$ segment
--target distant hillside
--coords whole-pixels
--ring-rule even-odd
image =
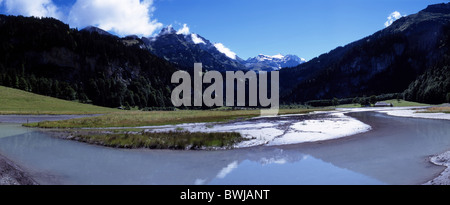
[[[0,86],[0,114],[94,114],[116,112],[120,110],[91,105],[83,104],[75,102],[57,99],[56,98],[39,95],[31,93],[16,89]]]
[[[71,29],[67,25],[57,20],[50,18],[17,17],[0,15],[0,85],[16,88],[39,94],[70,100],[79,100],[83,102],[90,102],[96,105],[111,107],[117,107],[121,106],[158,107],[171,106],[170,98],[171,92],[170,77],[177,69],[170,63],[154,55],[134,44],[129,44],[129,40],[110,35],[99,34],[97,30],[89,29],[82,31]]]
[[[450,42],[448,38],[450,34],[450,4],[439,4],[430,6],[421,12],[399,19],[390,26],[372,35],[343,47],[339,47],[329,52],[311,60],[295,68],[283,69],[280,74],[281,91],[284,102],[304,102],[310,100],[354,97],[376,95],[384,93],[396,93],[403,92],[410,87],[409,93],[415,93],[410,85],[428,70],[448,66]],[[415,94],[406,94],[407,100],[417,100],[428,103],[437,103],[446,101],[444,93],[448,93],[450,90],[448,86],[422,86],[422,89],[433,89],[426,93],[440,93],[435,96],[419,97]],[[449,69],[441,71],[447,73]]]
[[[439,104],[445,102],[450,103],[450,56],[446,56],[447,63],[444,63],[426,71],[423,75],[419,76],[416,80],[412,82],[408,88],[404,93],[406,99],[418,102],[426,102],[434,104]]]

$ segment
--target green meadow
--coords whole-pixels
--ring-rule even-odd
[[[201,149],[230,148],[234,144],[244,140],[239,133],[193,133],[181,131],[162,133],[147,133],[140,129],[134,130],[134,127],[147,126],[169,125],[208,122],[217,123],[238,120],[243,120],[254,117],[260,116],[260,109],[240,109],[222,108],[207,110],[147,111],[140,111],[134,110],[128,111],[102,107],[70,101],[34,94],[16,89],[0,86],[0,114],[6,115],[10,114],[53,115],[103,114],[99,116],[50,122],[29,123],[23,126],[45,128],[57,128],[68,135],[74,128],[118,128],[111,133],[106,133],[101,130],[89,130],[82,132],[78,129],[74,131],[79,134],[70,134],[72,140],[111,147],[126,148],[175,149]],[[291,114],[306,114],[315,111],[321,111],[332,110],[336,108],[345,108],[360,107],[360,105],[349,104],[333,107],[317,108],[298,107],[278,110],[280,115]],[[429,105],[399,100],[388,100],[384,102],[392,103],[395,107],[416,106],[427,106]],[[428,112],[450,112],[449,107],[431,108]]]
[[[102,107],[70,101],[62,100],[55,98],[39,95],[31,93],[16,89],[0,86],[0,114],[24,114],[39,115],[43,114],[50,115],[59,115],[63,114],[68,115],[91,114],[101,114],[105,113],[118,112],[118,110],[109,108]]]
[[[224,121],[245,119],[260,116],[260,109],[250,109],[234,110],[225,108],[208,110],[188,110],[166,111],[127,111],[102,107],[70,101],[63,100],[31,93],[16,89],[0,86],[0,114],[23,114],[40,115],[44,114],[49,115],[60,115],[103,114],[101,116],[53,122],[32,123],[25,125],[30,127],[51,128],[95,128],[118,127],[131,127],[161,125],[189,123],[210,122],[224,122]],[[281,109],[279,114],[302,114],[324,109],[317,109],[298,108],[294,109]]]

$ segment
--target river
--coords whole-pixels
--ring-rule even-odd
[[[14,123],[0,123],[0,153],[10,159],[29,172],[39,184],[83,184],[120,185],[124,184],[187,185],[198,184],[247,185],[309,185],[386,184],[422,184],[435,177],[445,169],[429,162],[429,157],[450,150],[450,121],[393,117],[378,112],[360,112],[347,114],[373,127],[371,131],[344,138],[327,141],[278,146],[261,146],[231,150],[211,151],[192,151],[148,150],[142,149],[132,150],[108,148],[55,138],[38,129],[26,128]]]

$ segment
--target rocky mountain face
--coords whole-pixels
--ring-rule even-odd
[[[291,69],[282,69],[280,75],[280,86],[284,102],[304,102],[309,100],[341,98],[376,95],[384,93],[397,93],[405,91],[411,83],[426,71],[444,63],[448,57],[450,43],[448,39],[450,32],[450,4],[432,5],[416,14],[401,18],[388,27],[372,35],[342,47],[337,48],[329,52]],[[445,89],[438,92],[447,92]]]
[[[283,55],[270,56],[261,54],[254,58],[249,58],[247,61],[242,59],[234,53],[221,50],[221,45],[214,43],[195,33],[185,34],[179,33],[170,26],[161,30],[161,31],[157,36],[150,38],[141,38],[145,46],[150,52],[168,61],[176,64],[186,70],[190,70],[195,62],[202,62],[204,70],[216,70],[221,72],[228,71],[246,70],[263,71],[271,71],[278,70],[285,67],[294,67],[306,61],[294,55],[281,56]]]
[[[227,71],[246,70],[245,66],[240,63],[241,59],[236,56],[228,56],[217,49],[216,45],[212,43],[208,40],[197,34],[179,34],[170,26],[163,29],[156,37],[148,38],[141,38],[145,46],[150,52],[168,61],[173,63],[186,70],[192,70],[194,63],[201,62],[204,70],[215,70],[223,72]]]

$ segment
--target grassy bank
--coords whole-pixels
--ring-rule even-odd
[[[390,103],[394,106],[392,107],[407,107],[424,106],[431,106],[430,104],[426,104],[414,102],[409,101],[392,99],[393,100],[380,101],[383,102]],[[344,105],[339,105],[331,107],[326,107],[329,108],[358,108],[362,106],[359,104],[342,104]]]
[[[62,100],[50,97],[35,94],[16,89],[0,86],[0,114],[30,114],[35,115],[44,114],[48,114],[52,115],[61,114],[73,115],[78,114],[99,114],[115,112],[120,112],[116,109],[107,108],[75,102]]]
[[[422,111],[422,113],[445,113],[450,114],[450,107],[430,107],[432,108],[428,108],[426,111]]]
[[[432,106],[429,104],[427,104],[415,102],[402,100],[399,101],[394,99],[392,100],[382,101],[385,102],[393,104],[394,107],[407,107],[424,106]]]
[[[95,117],[75,119],[52,122],[44,122],[27,124],[25,125],[31,127],[50,128],[95,128],[118,127],[132,127],[147,126],[170,125],[188,123],[215,122],[221,122],[233,120],[245,119],[260,116],[260,110],[254,110],[189,110],[167,111],[152,111],[148,112],[136,111],[132,111],[113,113]],[[318,110],[325,110],[323,109],[318,109],[314,110],[310,109],[282,109],[278,114],[303,114]]]
[[[255,109],[251,110],[233,110],[229,109],[203,110],[158,111],[145,112],[141,111],[124,111],[75,102],[63,100],[31,93],[16,89],[0,86],[0,114],[23,114],[40,115],[44,114],[55,115],[102,114],[106,115],[96,117],[70,120],[54,122],[29,123],[25,126],[47,128],[79,128],[84,127],[93,128],[116,127],[131,127],[187,123],[210,122],[218,122],[255,117],[260,115],[260,110]],[[315,111],[310,109],[298,108],[300,109],[281,109],[279,114],[300,114]],[[319,111],[324,109],[315,109]]]
[[[101,134],[102,133],[89,134],[78,134],[69,138],[69,139],[87,143],[118,148],[138,148],[161,149],[191,150],[214,149],[228,149],[232,148],[234,144],[244,141],[245,139],[238,133],[233,132],[229,133],[202,133],[180,132],[149,133],[143,132],[133,134],[129,133]]]

